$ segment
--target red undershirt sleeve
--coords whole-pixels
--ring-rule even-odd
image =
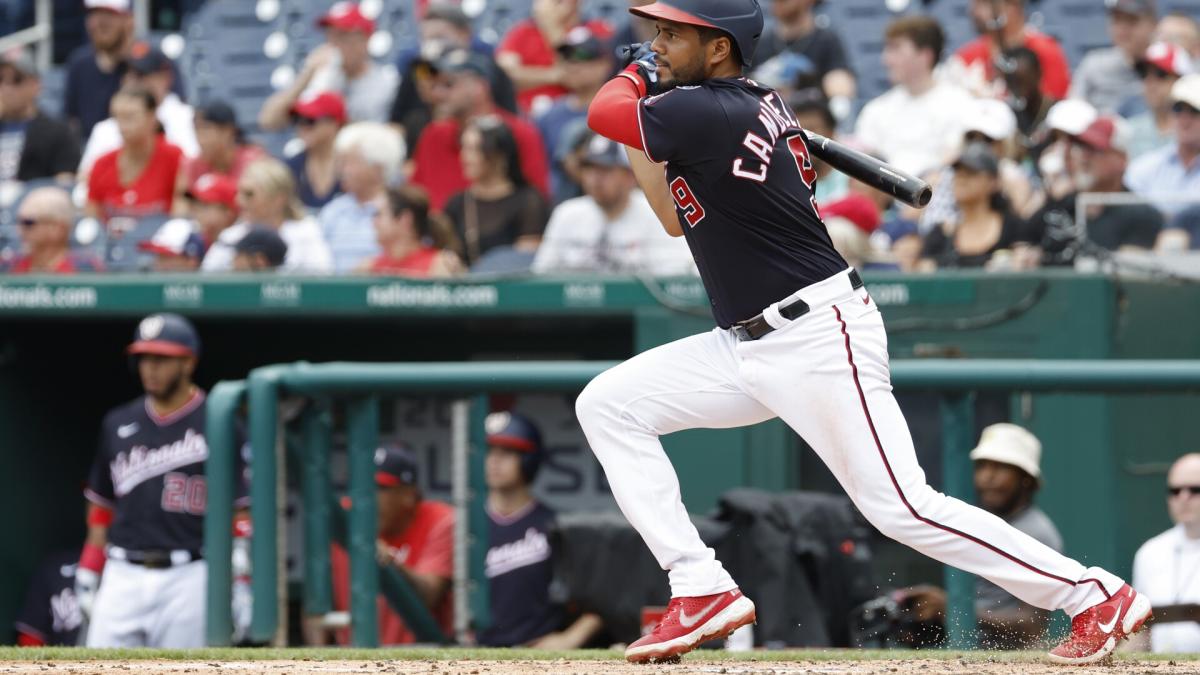
[[[644,150],[638,119],[639,111],[639,102],[645,94],[645,86],[637,75],[624,71],[603,86],[593,99],[588,110],[588,125],[593,131],[614,141],[639,149]]]

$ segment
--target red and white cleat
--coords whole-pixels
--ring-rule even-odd
[[[688,652],[707,640],[726,637],[739,627],[756,621],[755,605],[738,590],[733,590],[705,596],[672,598],[663,617],[652,632],[627,647],[625,655],[628,661],[638,663],[667,660]]]
[[[1151,603],[1145,595],[1138,593],[1127,583],[1108,600],[1092,607],[1074,617],[1070,635],[1050,652],[1049,658],[1052,662],[1065,665],[1085,665],[1101,661],[1111,654],[1120,640],[1127,638],[1141,629],[1152,612]]]

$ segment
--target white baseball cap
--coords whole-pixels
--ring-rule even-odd
[[[1200,74],[1193,73],[1182,77],[1173,84],[1170,94],[1172,101],[1182,102],[1194,109],[1200,111]]]
[[[975,99],[967,110],[965,132],[975,131],[983,134],[994,141],[1009,139],[1017,130],[1017,122],[1016,117],[1011,108],[1004,102],[994,99]]]
[[[1095,107],[1085,101],[1078,99],[1067,99],[1055,103],[1047,113],[1046,124],[1052,129],[1060,131],[1072,136],[1076,136],[1084,132],[1098,116],[1098,112]]]
[[[97,9],[102,9],[127,14],[132,13],[131,0],[84,0],[84,6],[86,10]]]
[[[988,460],[1010,465],[1021,469],[1041,482],[1040,459],[1042,449],[1040,441],[1030,432],[1022,427],[1009,423],[998,423],[986,427],[982,432],[978,446],[972,450],[969,456],[972,461]]]

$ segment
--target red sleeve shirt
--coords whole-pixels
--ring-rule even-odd
[[[514,25],[504,37],[496,49],[497,55],[504,53],[513,53],[520,57],[522,66],[539,67],[549,67],[555,64],[556,58],[554,46],[548,45],[544,37],[532,19],[527,19]],[[529,113],[536,99],[543,96],[555,99],[568,93],[564,87],[556,85],[543,85],[519,91],[517,95],[518,104],[523,113]],[[597,20],[590,20],[583,23],[601,39],[608,39],[612,34],[612,29],[607,23]]]
[[[446,119],[430,123],[422,132],[413,155],[415,167],[411,182],[424,188],[429,196],[431,209],[442,211],[450,197],[468,188],[468,181],[463,172],[460,159],[460,140],[461,128],[456,120]],[[549,171],[540,135],[532,124],[498,108],[495,113],[503,119],[512,131],[518,147],[523,173],[528,181],[545,196],[549,196]]]
[[[102,219],[107,220],[114,216],[127,216],[134,217],[169,214],[173,204],[177,174],[181,169],[183,154],[179,148],[169,143],[160,135],[157,139],[153,153],[145,169],[132,183],[125,185],[121,184],[118,161],[121,150],[114,151],[100,157],[94,165],[88,184],[88,200],[100,204]]]
[[[400,562],[413,572],[440,576],[451,580],[453,576],[453,547],[454,513],[451,505],[425,499],[418,506],[412,522],[400,535],[384,540],[397,550]],[[398,614],[393,611],[381,595],[377,600],[380,645],[412,644],[415,637]],[[349,557],[344,549],[336,545],[332,547],[331,564],[333,579],[333,598],[335,608],[342,611],[349,610]],[[452,595],[448,592],[433,614],[443,631],[449,636],[453,633]],[[337,639],[340,644],[350,644],[350,630],[338,631]]]
[[[1066,98],[1070,83],[1070,72],[1068,63],[1064,53],[1054,38],[1027,27],[1024,41],[1026,46],[1037,55],[1043,71],[1041,90],[1044,94],[1059,100]],[[968,66],[980,63],[984,65],[987,79],[991,81],[997,77],[991,53],[991,39],[986,36],[981,36],[958,49],[956,56]]]

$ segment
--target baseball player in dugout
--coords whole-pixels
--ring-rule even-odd
[[[485,462],[485,476],[488,492],[486,511],[489,519],[489,536],[485,570],[489,585],[491,625],[478,634],[478,644],[501,647],[528,645],[537,649],[564,650],[584,647],[603,625],[598,615],[585,613],[564,628],[564,608],[550,596],[553,567],[550,533],[555,523],[555,512],[537,500],[531,491],[545,452],[540,431],[531,420],[517,413],[495,411],[485,419],[488,450]]]
[[[657,22],[656,39],[631,51],[629,65],[602,88],[589,107],[588,122],[593,131],[625,144],[641,187],[668,233],[687,238],[711,302],[716,329],[646,351],[596,377],[577,399],[577,415],[593,451],[604,468],[615,499],[669,577],[672,598],[659,625],[627,648],[626,657],[635,662],[670,659],[755,620],[755,607],[700,538],[681,500],[678,479],[658,436],[685,429],[740,427],[779,417],[812,446],[865,517],[884,534],[942,562],[979,575],[1032,606],[1065,612],[1072,617],[1071,633],[1049,654],[1053,663],[1080,664],[1101,660],[1150,617],[1150,602],[1114,574],[1067,558],[991,513],[932,490],[916,460],[912,439],[891,390],[886,336],[880,312],[858,276],[835,251],[811,197],[816,177],[803,131],[778,93],[744,77],[763,26],[763,13],[756,0],[660,0],[629,11]]]
[[[144,389],[144,395],[111,410],[103,420],[97,453],[84,494],[90,503],[87,517],[88,533],[75,578],[76,595],[89,620],[85,644],[90,647],[199,647],[204,645],[206,566],[202,556],[203,524],[207,495],[204,466],[209,451],[205,437],[205,393],[191,381],[201,349],[197,332],[188,320],[176,314],[154,314],[140,321],[127,352]]]

